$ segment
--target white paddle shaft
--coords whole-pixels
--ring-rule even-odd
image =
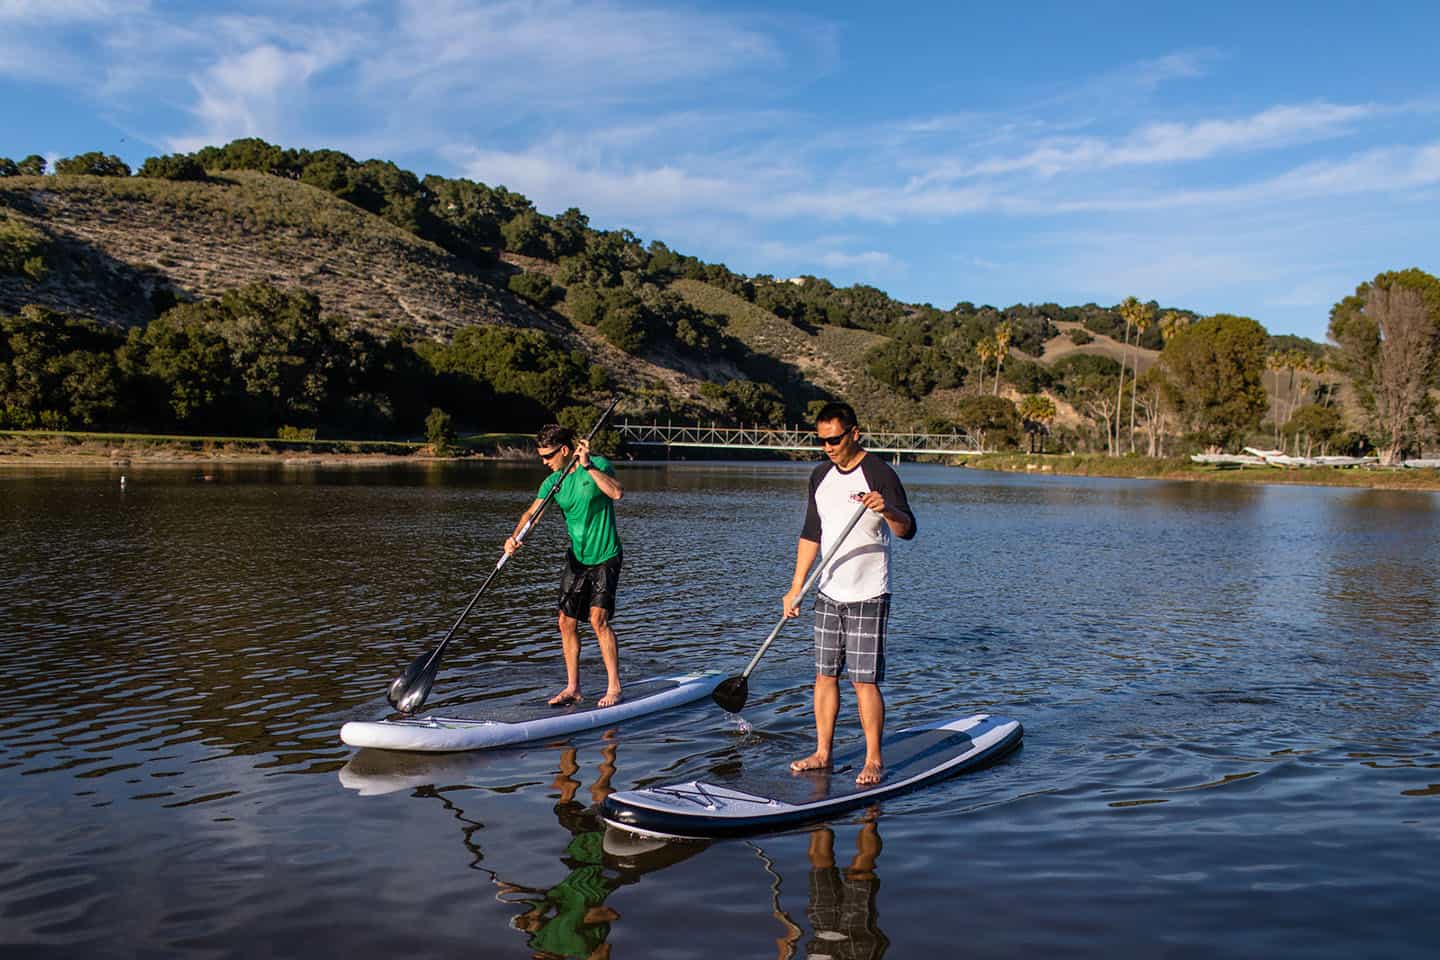
[[[813,568],[802,586],[798,600],[806,594],[818,579],[821,573],[836,555],[847,537],[868,509],[862,505],[854,513],[828,552],[824,554]],[[742,673],[742,679],[748,677],[789,618],[785,613],[782,616]]]

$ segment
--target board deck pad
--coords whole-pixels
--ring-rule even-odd
[[[598,694],[575,704],[551,707],[544,699],[529,699],[488,708],[473,717],[426,716],[345,723],[340,732],[341,739],[350,746],[425,752],[446,752],[507,746],[604,726],[689,703],[709,695],[724,677],[718,671],[634,681],[625,686],[623,702],[610,707],[598,707]]]
[[[791,773],[783,761],[762,772],[746,771],[732,778],[674,784],[612,794],[603,802],[602,817],[607,825],[639,834],[663,837],[698,838],[741,835],[825,818],[994,761],[1017,747],[1024,735],[1021,724],[1012,719],[981,714],[896,732],[884,737],[885,777],[879,784],[862,786],[854,782],[864,762],[864,744],[835,753],[830,770]]]

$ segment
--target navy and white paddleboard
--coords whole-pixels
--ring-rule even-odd
[[[723,679],[722,672],[710,672],[649,679],[625,685],[623,702],[610,707],[597,707],[595,698],[564,707],[552,707],[542,701],[488,718],[456,718],[436,716],[347,722],[340,730],[341,741],[355,747],[426,752],[453,752],[515,745],[609,725],[688,703],[710,695]]]
[[[613,793],[603,801],[601,816],[607,825],[647,836],[696,839],[741,835],[822,819],[915,788],[926,783],[992,762],[1020,745],[1024,730],[1017,720],[981,714],[885,735],[883,745],[886,774],[881,783],[862,787],[854,782],[864,760],[864,744],[833,756],[831,770],[791,773],[785,766],[765,775],[750,773],[723,784],[698,781]]]

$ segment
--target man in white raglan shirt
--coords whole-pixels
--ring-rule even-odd
[[[811,566],[827,551],[861,504],[872,511],[853,528],[828,568],[820,574],[815,605],[815,642],[816,676],[813,696],[817,742],[815,753],[790,764],[792,771],[828,769],[839,702],[839,674],[845,668],[855,690],[859,715],[866,742],[866,761],[855,782],[864,785],[877,783],[883,778],[882,742],[885,708],[879,685],[885,674],[885,637],[891,590],[889,567],[891,536],[912,539],[918,528],[905,491],[895,471],[879,457],[863,450],[854,410],[846,403],[829,403],[816,416],[816,439],[828,458],[811,475],[806,519],[800,536],[792,584],[782,600],[785,616],[798,617],[800,593]]]

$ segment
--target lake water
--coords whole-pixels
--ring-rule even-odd
[[[394,468],[178,467],[118,470],[0,470],[0,650],[8,711],[0,735],[0,955],[25,956],[782,957],[1433,957],[1440,946],[1440,647],[1440,496],[1417,493],[1012,476],[902,464],[921,532],[897,547],[887,695],[891,728],[982,710],[1023,721],[1025,747],[1000,763],[815,827],[739,840],[642,848],[606,840],[593,808],[609,790],[783,763],[811,749],[809,616],[788,627],[753,675],[743,723],[707,701],[615,728],[521,749],[431,757],[351,751],[336,736],[345,720],[384,716],[387,680],[451,627],[542,477],[537,467],[492,464]],[[627,678],[707,667],[738,673],[773,624],[791,572],[808,467],[802,464],[622,465],[625,566],[617,625]],[[462,714],[501,697],[546,697],[564,678],[552,613],[563,527],[550,516],[461,627],[426,707]],[[582,666],[590,695],[602,691],[604,672],[587,631]],[[838,739],[859,736],[847,689]]]

